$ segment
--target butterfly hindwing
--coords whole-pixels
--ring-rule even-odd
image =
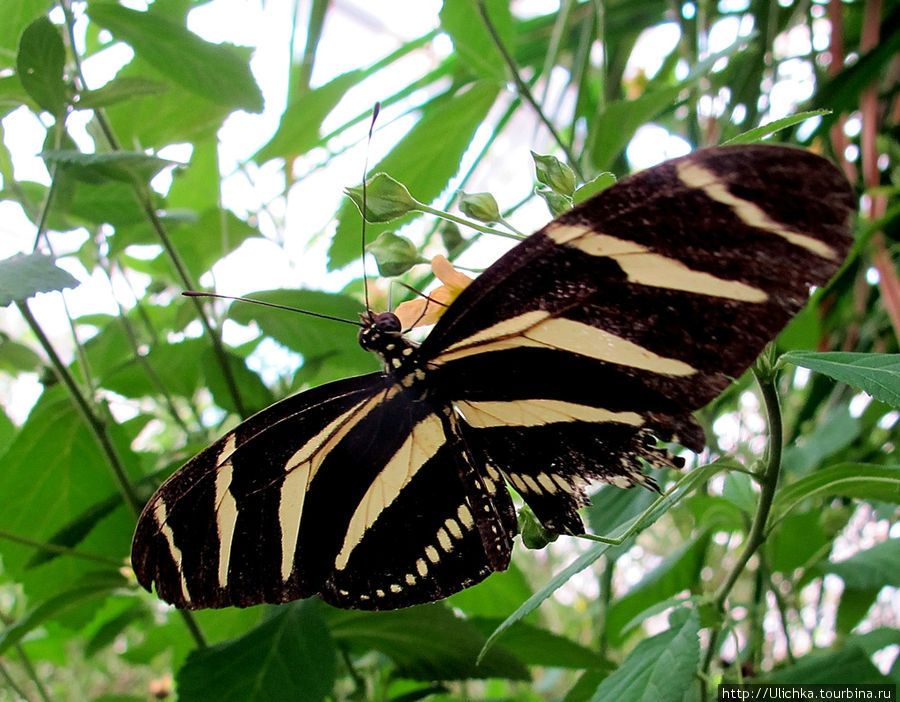
[[[316,594],[337,605],[370,609],[393,608],[440,599],[508,565],[516,519],[506,490],[487,494],[479,476],[482,468],[469,457],[444,412],[427,402],[417,402],[379,373],[325,385],[276,404],[244,423],[193,459],[161,487],[145,508],[136,535],[133,563],[140,582],[147,586],[154,582],[161,597],[182,607],[216,607],[287,601]]]

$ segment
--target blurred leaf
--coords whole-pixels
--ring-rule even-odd
[[[175,162],[138,152],[84,153],[72,150],[43,151],[40,156],[49,163],[62,165],[79,180],[94,184],[112,180],[128,183],[146,183],[163,168],[177,164]]]
[[[363,351],[357,341],[357,332],[346,325],[334,321],[292,314],[286,311],[247,304],[235,304],[228,310],[229,317],[240,324],[255,322],[263,333],[290,349],[302,354],[304,358],[304,365],[328,358],[332,363],[331,367],[341,370],[340,375],[344,376],[376,370],[379,365],[373,354]],[[309,290],[274,290],[248,293],[248,297],[337,317],[355,322],[363,310],[362,303],[348,296]],[[307,380],[312,383],[315,377],[321,382],[332,379],[317,373]]]
[[[565,668],[597,668],[612,667],[595,651],[582,646],[569,639],[533,625],[519,622],[509,630],[504,639],[503,646],[526,664]],[[468,620],[485,635],[489,635],[501,622],[499,618],[476,618]]]
[[[81,91],[78,96],[78,101],[75,106],[78,109],[97,109],[102,108],[137,97],[165,93],[168,89],[165,83],[141,77],[127,77],[115,78],[99,89]]]
[[[281,117],[279,128],[271,139],[255,154],[254,159],[257,163],[262,164],[274,158],[286,158],[306,153],[320,141],[320,128],[326,117],[349,90],[365,77],[366,71],[354,70],[340,75],[323,85],[313,90],[302,94],[287,106]]]
[[[528,671],[519,660],[501,648],[491,651],[476,665],[478,653],[484,643],[484,638],[472,624],[456,616],[442,604],[430,604],[395,611],[375,612],[329,610],[328,621],[332,636],[336,643],[356,649],[379,651],[393,660],[403,676],[421,680],[457,680],[494,677],[525,680],[529,678]]]
[[[765,676],[765,682],[803,684],[850,684],[855,685],[892,683],[890,679],[881,674],[871,661],[866,653],[857,645],[849,645],[830,652],[815,651],[797,660],[794,665],[782,667]]]
[[[257,374],[249,369],[243,359],[227,351],[226,357],[238,390],[246,417],[272,404],[276,400]],[[211,345],[206,344],[200,359],[206,386],[210,391],[217,405],[229,412],[238,414],[239,412],[225,378],[220,362]]]
[[[45,0],[18,0],[14,2],[4,3],[3,12],[3,20],[0,24],[0,66],[7,68],[14,68],[22,36],[29,26],[36,23],[37,19],[49,8]],[[12,80],[18,83],[18,78],[13,76]]]
[[[774,498],[770,526],[807,498],[830,496],[854,497],[861,499],[890,501],[900,504],[900,467],[893,467],[846,463],[837,465],[818,471],[779,490]]]
[[[579,187],[574,191],[573,200],[574,204],[578,205],[614,184],[617,180],[614,174],[608,172],[604,172]]]
[[[877,589],[885,586],[900,587],[900,568],[896,568],[900,560],[900,538],[893,538],[879,543],[868,549],[859,551],[847,559],[836,563],[830,562],[820,565],[823,570],[836,574],[844,581],[846,588],[857,590]]]
[[[831,111],[820,109],[802,112],[782,118],[752,129],[746,131],[722,143],[725,144],[746,144],[759,142],[774,133],[805,121],[810,118],[827,114]]]
[[[38,370],[43,364],[41,357],[27,345],[17,342],[4,333],[0,333],[0,370],[14,375],[20,372],[33,372]],[[3,262],[0,262],[0,274],[3,269]]]
[[[803,352],[789,352],[781,356],[781,361],[808,368],[865,391],[877,399],[894,407],[900,407],[900,354],[879,354],[836,352],[811,353]]]
[[[114,3],[93,2],[87,9],[91,20],[108,29],[117,38],[130,44],[136,53],[173,81],[212,102],[233,109],[243,109],[249,112],[260,112],[263,107],[262,95],[251,74],[245,52],[229,45],[208,43],[191,31],[152,12],[139,12]]]
[[[118,493],[114,493],[105,499],[93,504],[46,539],[46,543],[71,548],[77,546],[92,529],[101,521],[111,514],[116,508],[122,504],[122,496]],[[35,567],[59,557],[59,554],[48,551],[36,551],[32,557],[24,564],[26,569]]]
[[[758,493],[754,491],[751,478],[745,473],[735,471],[727,473],[723,490],[723,497],[731,502],[740,509],[747,515],[753,515],[756,511],[758,500]]]
[[[73,288],[79,286],[79,281],[66,271],[58,267],[52,257],[38,253],[32,254],[17,254],[0,262],[0,307],[8,305],[15,301],[23,301],[40,292],[58,291],[67,288]]]
[[[699,632],[699,613],[691,609],[688,616],[667,631],[640,642],[629,654],[621,666],[602,681],[592,698],[593,702],[612,700],[619,702],[645,701],[662,702],[682,702],[686,692],[697,684],[694,678],[700,659]]]
[[[658,602],[695,587],[700,580],[699,573],[705,562],[707,549],[709,544],[709,534],[705,532],[698,537],[686,543],[645,576],[623,596],[611,604],[606,620],[607,637],[617,646],[631,633],[624,628],[638,614]]]
[[[27,634],[46,622],[55,618],[67,610],[88,601],[107,595],[114,589],[124,586],[126,583],[124,578],[114,571],[101,572],[84,584],[76,584],[72,587],[64,590],[59,594],[42,602],[28,611],[25,615],[12,624],[5,627],[0,634],[0,654],[19,643]]]
[[[814,429],[797,438],[795,442],[785,447],[783,458],[784,470],[790,473],[803,474],[820,467],[823,461],[854,442],[860,436],[861,424],[858,418],[851,416],[848,405],[839,405],[826,414],[821,412],[818,423]]]
[[[586,552],[577,558],[568,566],[557,573],[539,590],[502,622],[488,639],[482,652],[488,651],[508,628],[534,611],[544,601],[576,574],[590,566],[614,546],[610,544],[601,543],[593,546]],[[613,540],[628,533],[634,535],[638,534],[659,518],[698,486],[704,483],[721,470],[721,466],[715,463],[695,468],[680,479],[669,491],[655,499],[653,505],[632,521],[618,528],[612,533],[606,535]]]
[[[830,541],[820,523],[821,512],[817,510],[800,513],[792,513],[779,523],[766,539],[765,545],[768,555],[768,565],[774,571],[779,571],[790,575],[794,569],[803,566]]]
[[[65,50],[59,30],[47,17],[40,17],[32,22],[24,31],[20,40],[16,66],[18,76],[24,88],[40,107],[58,118],[64,113],[68,99],[68,92],[63,77],[65,61]]]
[[[259,626],[233,641],[193,651],[177,675],[178,698],[184,702],[238,702],[316,702],[325,698],[334,685],[335,665],[335,649],[320,613],[318,600],[303,600],[277,609],[272,617]]]
[[[474,2],[444,2],[440,13],[441,27],[452,39],[456,53],[464,64],[479,77],[505,82],[509,77],[503,57],[490,35]],[[486,0],[485,4],[491,23],[507,50],[512,50],[512,35],[513,25],[509,4],[500,0]]]

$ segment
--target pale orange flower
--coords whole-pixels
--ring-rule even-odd
[[[428,293],[430,299],[422,297],[402,303],[394,310],[404,329],[431,325],[437,321],[451,302],[472,282],[472,278],[455,269],[448,259],[442,255],[437,255],[431,260],[432,272],[443,284]]]

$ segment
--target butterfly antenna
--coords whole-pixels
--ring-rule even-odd
[[[194,291],[183,291],[182,295],[190,297],[205,297],[244,302],[256,304],[268,307],[290,311],[318,318],[350,324],[354,326],[361,327],[365,325],[361,322],[354,321],[330,315],[319,313],[279,304],[267,302],[250,298],[235,296],[230,296],[214,293]]]
[[[365,263],[366,253],[366,222],[367,200],[367,186],[368,164],[369,154],[375,123],[380,111],[380,102],[376,102],[372,111],[372,116],[369,128],[362,183],[362,216],[361,239],[365,306],[367,311],[371,310],[370,306],[368,292],[368,283]]]

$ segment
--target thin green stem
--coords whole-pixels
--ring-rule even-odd
[[[111,566],[117,568],[122,567],[124,561],[107,556],[82,552],[67,546],[34,540],[2,530],[0,530],[0,540],[5,540],[15,542],[44,552],[67,556]]]
[[[136,517],[142,506],[125,471],[124,465],[113,444],[104,422],[98,415],[66,366],[61,359],[47,336],[29,309],[27,302],[17,302],[17,308],[35,335],[48,357],[58,377],[67,388],[84,420],[90,428],[113,472],[115,480],[123,497]]]
[[[460,224],[486,234],[496,235],[520,241],[526,238],[524,235],[498,230],[478,223],[472,220],[468,220],[447,212],[432,208],[422,203],[417,202],[415,209],[427,214],[430,214],[455,223]]]
[[[764,362],[765,356],[753,366],[753,372],[759,386],[766,409],[769,439],[764,468],[758,476],[760,491],[757,507],[743,550],[724,581],[714,595],[713,603],[723,619],[725,614],[727,600],[734,586],[752,557],[765,540],[765,528],[772,506],[780,473],[782,452],[783,432],[780,406],[775,381],[774,364]],[[721,625],[711,630],[710,639],[702,667],[703,673],[708,677],[721,629]],[[702,688],[703,700],[708,695],[705,684]]]
[[[29,677],[35,686],[41,699],[45,702],[51,702],[51,699],[29,657],[21,644],[16,644],[15,649]]]
[[[530,104],[555,141],[566,157],[568,163],[582,183],[587,179],[581,171],[579,163],[569,146],[562,138],[550,120],[545,116],[541,107],[534,97],[530,89],[520,75],[515,60],[506,48],[498,34],[488,14],[484,0],[478,0],[477,5],[485,26],[494,44],[502,56],[523,99]]]
[[[5,682],[7,686],[23,700],[27,701],[29,699],[22,688],[18,686],[14,679],[11,676],[1,661],[0,663],[0,676]]]

